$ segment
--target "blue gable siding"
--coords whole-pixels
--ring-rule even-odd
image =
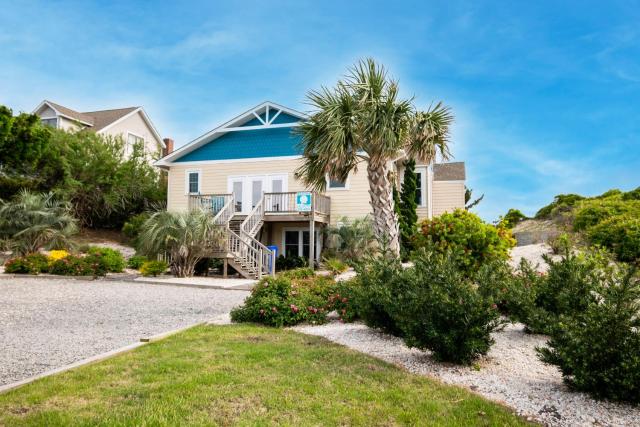
[[[293,133],[291,127],[282,128],[235,131],[229,132],[175,160],[175,162],[182,162],[212,160],[222,160],[267,157],[289,156],[301,154],[297,147],[302,137]]]

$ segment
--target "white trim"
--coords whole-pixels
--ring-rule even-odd
[[[228,128],[234,128],[247,121],[246,119],[253,116],[255,112],[260,112],[268,107],[280,110],[301,120],[306,120],[310,117],[303,113],[299,112],[269,101],[265,101],[217,127],[182,146],[158,161],[155,165],[167,165],[172,164],[172,160],[180,157],[186,154],[224,134],[224,130]],[[250,130],[251,126],[247,126],[241,130]],[[268,127],[272,127],[279,126],[269,124]],[[296,122],[286,125],[291,126]]]
[[[428,200],[427,183],[428,167],[424,166],[415,166],[415,172],[420,174],[420,181],[418,184],[420,187],[421,200],[418,206],[423,208],[427,206]]]
[[[428,204],[427,208],[428,218],[431,219],[433,218],[433,169],[432,167],[428,167],[428,198],[427,200]]]
[[[56,114],[59,117],[63,117],[74,122],[80,123],[88,126],[93,127],[93,124],[67,115],[62,113],[52,105],[51,105],[49,101],[45,100],[44,100],[33,110],[32,114],[33,114],[37,115],[37,111],[39,110],[45,105],[52,109]],[[83,113],[77,112],[80,114],[85,114]]]
[[[467,181],[463,180],[434,180],[434,182],[439,182],[456,183],[463,183],[463,184]]]
[[[278,161],[288,160],[299,159],[303,157],[302,155],[294,155],[290,156],[284,156],[264,157],[248,158],[234,159],[212,160],[191,161],[187,162],[166,162],[161,159],[155,162],[155,166],[178,166],[185,165],[183,166],[202,165],[219,164],[232,163],[255,162]]]
[[[298,256],[303,257],[303,235],[302,231],[310,232],[309,226],[305,227],[282,227],[281,244],[281,252],[280,254],[286,257],[286,243],[285,239],[286,231],[298,231]],[[315,261],[320,261],[320,257],[322,250],[322,238],[321,230],[316,228],[315,231],[316,235],[314,239],[315,246],[314,255]]]
[[[343,187],[330,187],[330,179],[328,175],[327,174],[325,178],[326,180],[326,191],[344,191],[349,190],[350,186],[350,174],[347,178],[344,183],[346,185]]]
[[[162,148],[166,148],[166,146],[160,135],[148,116],[142,106],[137,108],[104,127],[96,131],[96,133],[102,133],[113,126],[125,120],[130,117],[136,113],[140,113],[147,126]]]
[[[258,125],[246,126],[225,128],[218,131],[215,133],[223,133],[235,131],[243,131],[250,130],[267,129],[280,128],[295,127],[300,126],[299,122],[294,122],[292,123],[272,124]]]
[[[258,181],[262,181],[262,194],[273,192],[272,183],[273,185],[273,178],[282,180],[282,187],[281,192],[288,192],[288,172],[275,172],[271,173],[256,174],[240,175],[227,175],[227,193],[233,193],[233,182],[242,182],[242,211],[238,213],[246,214],[250,212],[253,207],[253,182]]]
[[[202,185],[202,173],[201,169],[188,169],[186,170],[185,171],[185,194],[188,195],[200,194],[201,193]],[[194,174],[192,173],[197,173],[198,177],[198,188],[196,192],[190,192],[189,180],[190,174]]]

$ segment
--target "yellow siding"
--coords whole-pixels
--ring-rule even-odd
[[[464,182],[460,181],[433,181],[433,213],[434,217],[440,215],[445,212],[450,212],[458,208],[464,208]]]
[[[302,191],[306,189],[302,183],[294,178],[294,173],[302,159],[287,159],[285,160],[255,161],[208,164],[172,165],[168,175],[168,196],[167,205],[168,209],[173,211],[186,210],[188,206],[188,196],[186,192],[186,171],[201,171],[201,194],[216,194],[228,192],[227,177],[236,176],[286,173],[288,177],[288,191]],[[344,216],[352,219],[359,218],[371,213],[371,209],[369,201],[369,187],[365,164],[360,164],[357,172],[349,176],[347,183],[348,189],[344,190],[326,190],[325,194],[331,198],[331,222],[334,223]]]
[[[423,220],[428,218],[428,208],[426,207],[417,207],[416,211],[417,213],[418,220],[419,222]]]

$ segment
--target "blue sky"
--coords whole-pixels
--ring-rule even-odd
[[[467,161],[468,185],[485,198],[475,211],[489,221],[514,206],[531,215],[557,193],[598,194],[610,188],[632,189],[640,183],[640,1],[432,2],[263,1],[259,2],[64,2],[52,1],[16,2],[0,7],[0,102],[18,111],[30,111],[45,98],[82,111],[143,104],[163,136],[172,136],[180,146],[240,112],[266,99],[306,111],[305,92],[323,85],[332,85],[356,59],[371,56],[384,63],[420,108],[442,99],[456,114],[453,151],[456,160]]]

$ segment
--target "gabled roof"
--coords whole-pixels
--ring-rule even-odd
[[[195,139],[154,163],[158,166],[168,166],[178,159],[206,144],[210,143],[220,137],[231,132],[251,131],[263,129],[268,129],[289,128],[297,126],[299,121],[308,119],[307,115],[303,113],[269,101],[265,101]]]
[[[117,109],[104,110],[89,112],[81,113],[89,116],[93,119],[93,126],[94,130],[99,131],[125,116],[141,107],[129,107]]]
[[[53,109],[59,115],[86,125],[96,132],[99,133],[104,131],[108,128],[120,121],[140,111],[140,113],[151,131],[164,149],[165,144],[157,130],[144,110],[141,106],[86,112],[79,112],[50,101],[44,99],[33,111],[34,115],[45,105]]]
[[[437,163],[433,165],[433,171],[434,181],[463,181],[466,179],[465,164],[464,162],[452,162],[450,163]]]

